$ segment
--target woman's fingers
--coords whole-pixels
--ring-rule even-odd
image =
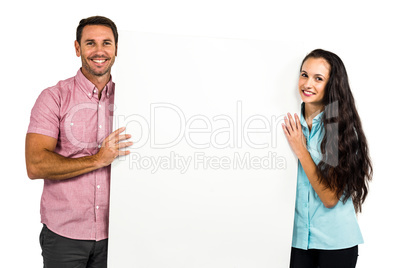
[[[301,128],[300,120],[297,114],[294,114],[295,123],[296,129],[300,130]]]
[[[291,126],[293,131],[297,131],[298,128],[297,127],[295,121],[290,113],[288,113],[287,118],[288,116],[290,126]]]
[[[285,124],[282,123],[282,127],[287,138],[288,136],[289,138],[290,134]]]
[[[290,135],[292,135],[292,133],[293,133],[297,130],[296,125],[291,115],[288,112],[288,115],[284,117],[285,124],[287,129],[288,129]]]

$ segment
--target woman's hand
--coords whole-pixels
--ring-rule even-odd
[[[283,129],[289,143],[293,151],[299,159],[303,153],[307,151],[306,144],[306,139],[303,133],[301,126],[300,120],[296,113],[294,116],[295,118],[294,120],[292,116],[289,112],[285,117],[284,119],[285,123],[281,125]]]

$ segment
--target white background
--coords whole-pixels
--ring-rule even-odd
[[[400,33],[402,21],[397,1],[255,1],[251,0],[233,1],[218,0],[190,1],[67,1],[63,2],[49,1],[15,1],[2,4],[1,13],[1,76],[2,80],[1,133],[2,151],[1,155],[2,183],[0,190],[2,243],[1,266],[14,267],[42,267],[38,238],[41,227],[39,215],[39,203],[42,187],[42,181],[30,181],[26,176],[24,158],[24,142],[30,111],[35,100],[43,89],[75,74],[80,65],[80,60],[75,57],[74,48],[75,29],[80,19],[97,14],[107,16],[114,20],[120,30],[200,36],[265,40],[276,39],[302,41],[306,47],[306,53],[316,48],[328,49],[338,54],[343,60],[348,70],[351,84],[371,150],[375,175],[363,213],[359,215],[359,221],[366,243],[360,246],[359,267],[395,267],[400,254],[399,242],[402,238],[399,217],[399,195],[402,184],[399,169],[401,156],[400,132],[398,132],[401,91],[402,58]]]

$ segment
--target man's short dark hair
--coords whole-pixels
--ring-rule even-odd
[[[116,45],[118,41],[118,33],[117,28],[114,22],[108,18],[101,16],[93,16],[81,20],[77,28],[76,35],[76,39],[78,43],[80,43],[82,35],[83,28],[88,25],[100,25],[108,27],[112,30],[114,37]]]

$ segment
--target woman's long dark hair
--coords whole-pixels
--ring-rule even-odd
[[[341,59],[334,53],[320,49],[316,49],[308,54],[303,60],[302,65],[309,58],[324,58],[330,66],[330,70],[329,79],[325,89],[323,102],[325,106],[322,118],[322,122],[325,132],[321,145],[322,160],[318,165],[318,169],[320,173],[319,181],[332,190],[335,190],[339,197],[343,196],[344,203],[350,198],[352,198],[356,212],[361,212],[363,203],[368,193],[368,183],[372,178],[372,164],[370,158],[366,137],[363,131],[361,121],[355,106],[355,102],[350,88],[346,69]]]

